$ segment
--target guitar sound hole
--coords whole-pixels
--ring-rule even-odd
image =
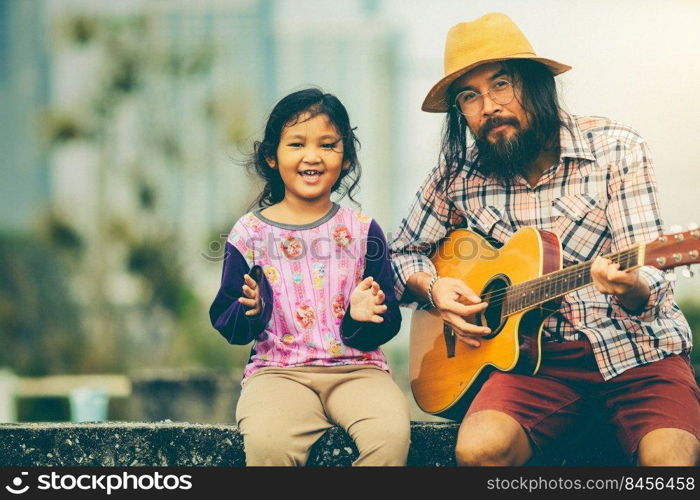
[[[481,293],[482,300],[488,302],[488,307],[484,312],[477,314],[477,323],[482,326],[486,326],[491,329],[491,333],[482,337],[488,339],[495,337],[501,330],[505,323],[505,318],[502,317],[502,313],[504,296],[504,289],[509,286],[509,281],[505,275],[496,275],[486,285]]]

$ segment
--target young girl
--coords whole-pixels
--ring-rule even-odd
[[[246,214],[235,224],[228,238],[220,290],[209,311],[212,324],[232,345],[255,341],[245,370],[236,415],[238,427],[243,436],[247,465],[305,465],[311,445],[332,425],[343,427],[356,442],[360,455],[353,465],[405,465],[410,437],[410,420],[407,400],[390,376],[387,362],[379,346],[396,336],[402,319],[393,290],[393,278],[383,231],[370,217],[330,201],[332,192],[352,194],[360,175],[355,136],[345,108],[337,98],[314,88],[292,93],[280,101],[271,112],[262,142],[256,142],[251,164],[266,184],[256,203],[262,208]]]

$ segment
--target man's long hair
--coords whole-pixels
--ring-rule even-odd
[[[540,63],[525,58],[500,62],[504,71],[513,78],[515,86],[520,88],[521,104],[529,119],[531,129],[537,142],[547,149],[559,148],[559,135],[562,124],[554,76],[548,68]],[[441,178],[438,183],[438,189],[447,189],[466,165],[468,149],[467,134],[467,120],[454,106],[450,106],[443,126],[441,152]],[[478,152],[477,150],[473,168],[479,169]],[[454,102],[454,95],[450,91],[449,102]]]

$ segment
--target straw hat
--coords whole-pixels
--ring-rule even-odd
[[[471,22],[459,23],[450,29],[446,38],[444,61],[445,76],[430,90],[422,105],[422,110],[429,112],[444,112],[448,111],[447,94],[449,87],[456,79],[477,66],[486,63],[511,59],[529,59],[540,62],[549,68],[554,75],[568,71],[571,67],[546,58],[537,57],[532,46],[521,31],[508,16],[498,13],[489,13]]]

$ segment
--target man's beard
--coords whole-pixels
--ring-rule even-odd
[[[507,183],[520,176],[525,178],[530,171],[530,166],[542,150],[542,145],[531,127],[523,130],[519,121],[514,117],[495,117],[488,120],[483,126],[478,135],[475,135],[475,141],[478,151],[478,170],[488,178],[492,178]],[[489,132],[500,125],[512,125],[516,130],[515,134],[508,138],[498,137],[494,143],[487,139]]]

